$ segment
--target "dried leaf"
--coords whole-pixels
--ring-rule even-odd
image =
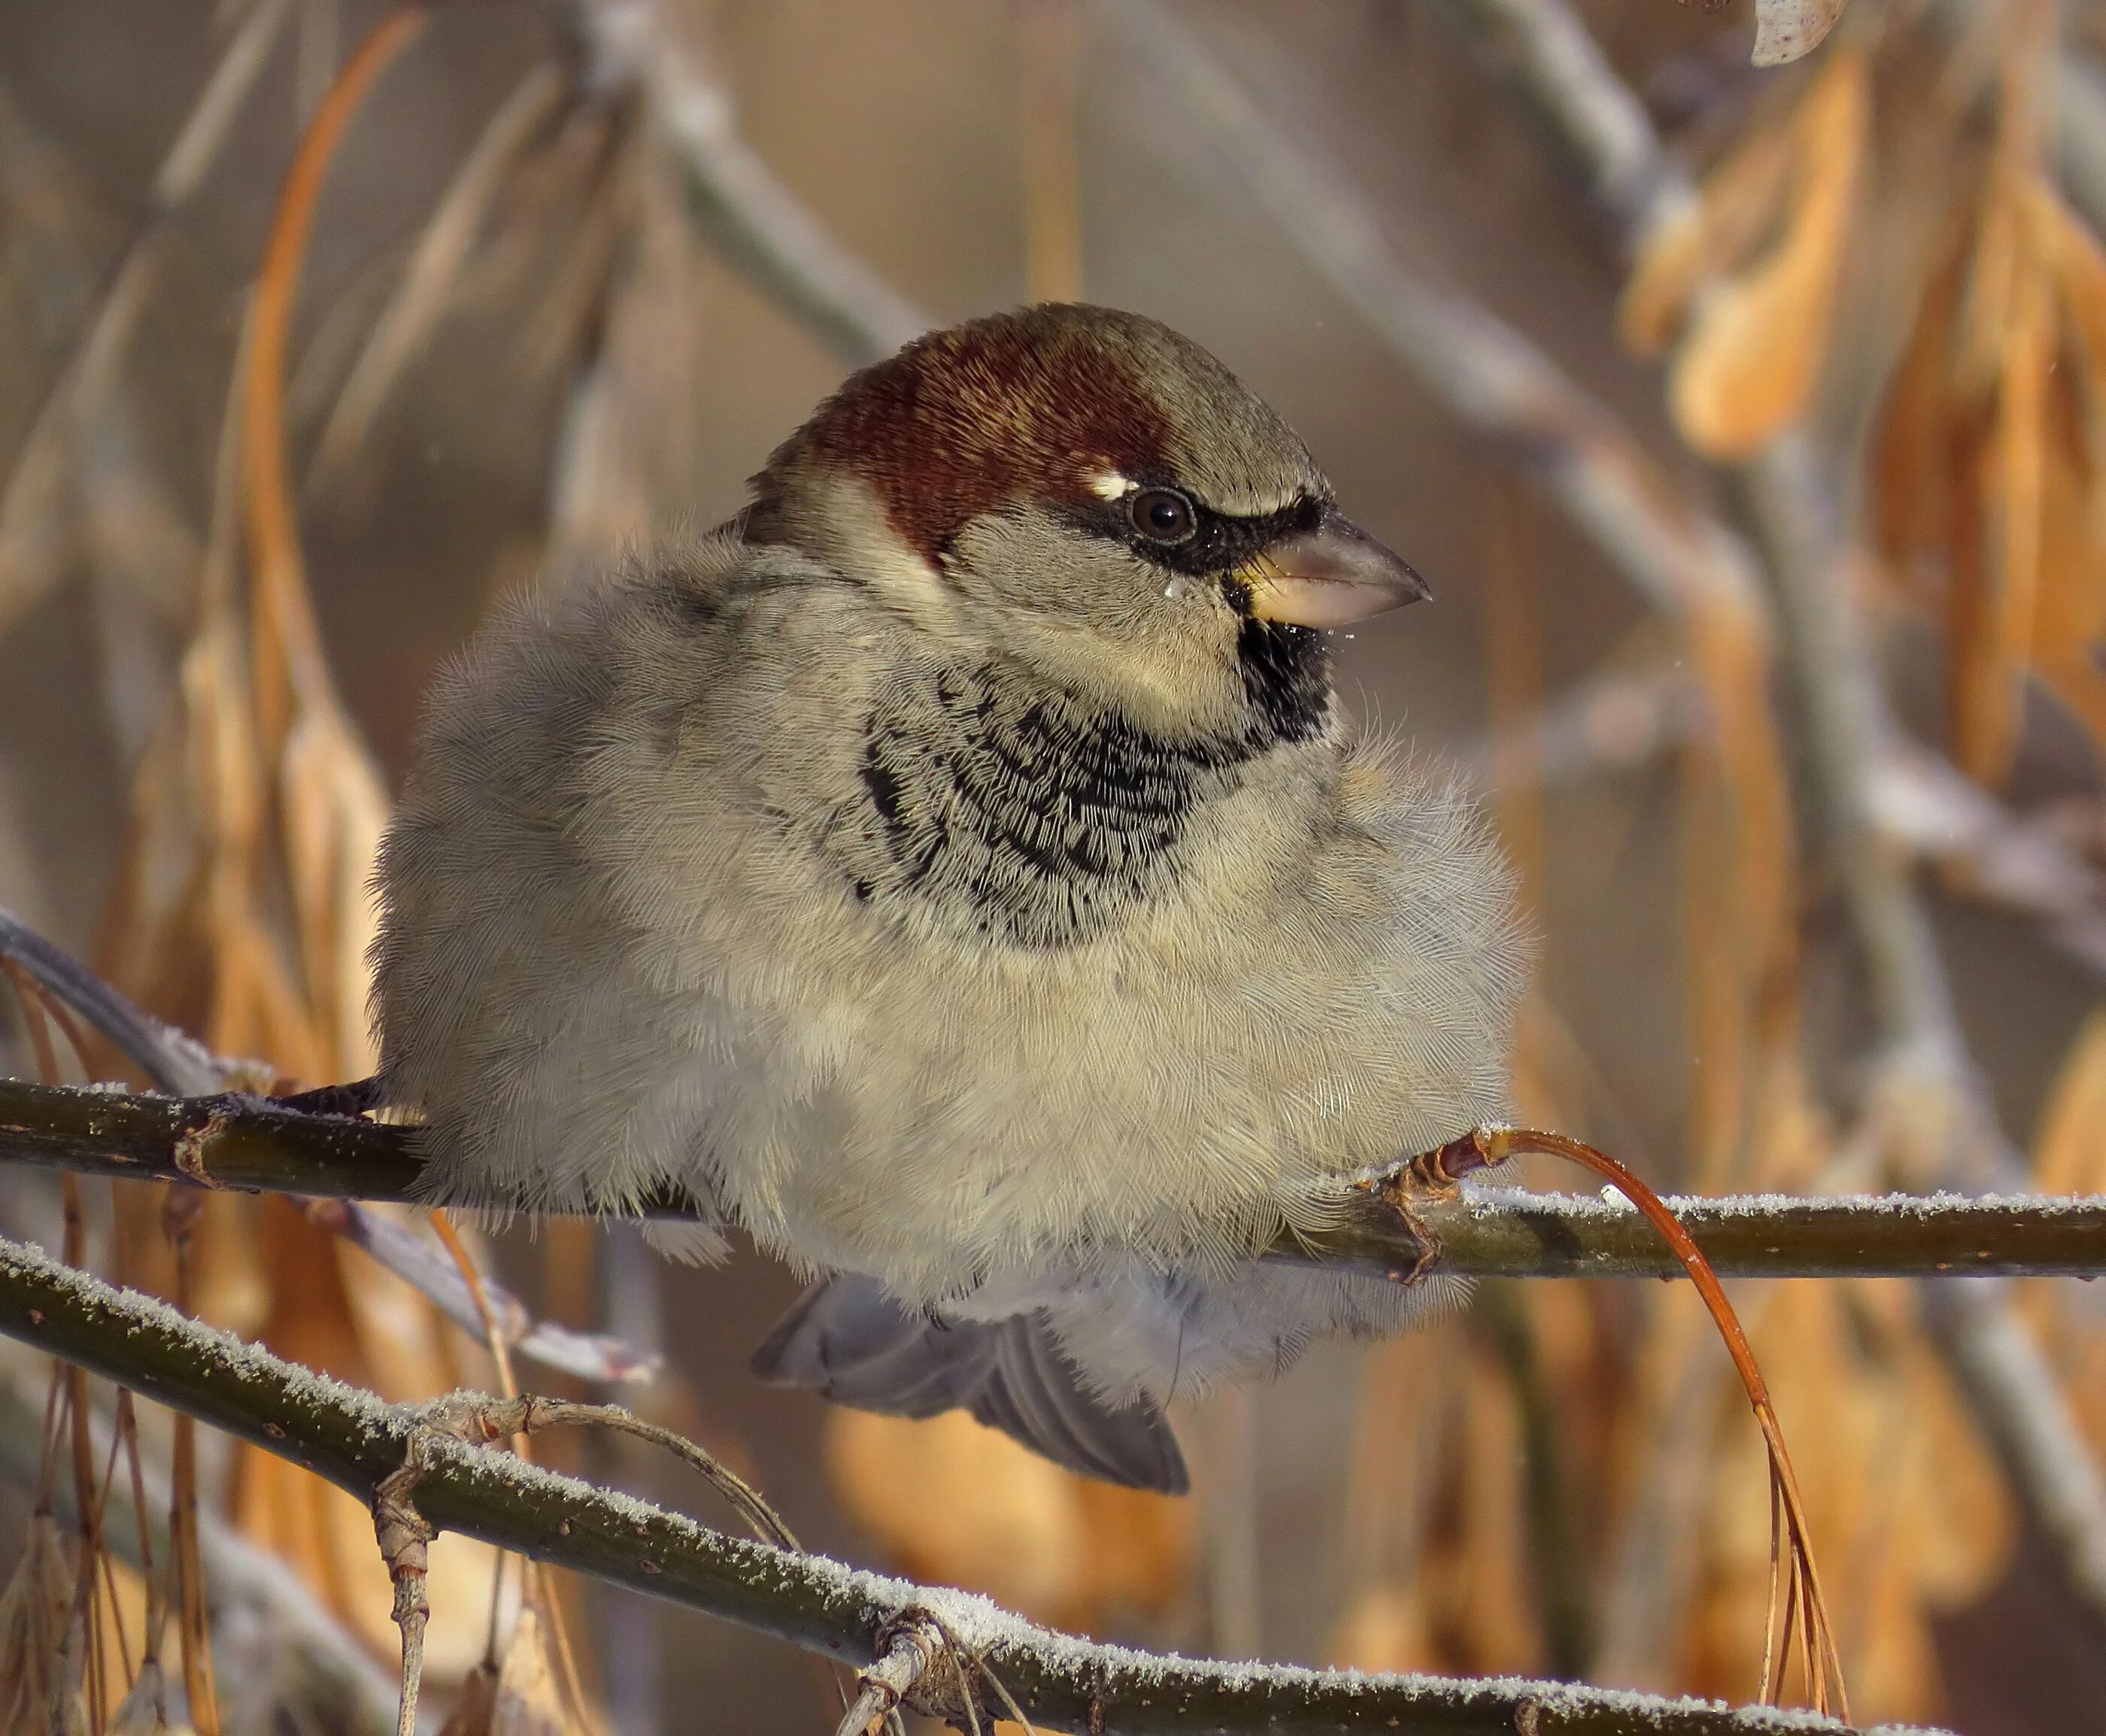
[[[194,1736],[190,1725],[184,1721],[172,1721],[169,1712],[171,1689],[159,1661],[148,1660],[142,1666],[137,1680],[114,1710],[108,1728],[108,1736]]]
[[[2083,1025],[2064,1061],[2041,1120],[2033,1151],[2033,1185],[2042,1192],[2054,1194],[2090,1194],[2106,1192],[2106,1012],[2097,1012]]]
[[[1840,16],[1848,0],[1756,0],[1756,34],[1751,57],[1753,65],[1766,67],[1790,64],[1819,47]]]
[[[1869,75],[1862,53],[1835,54],[1803,101],[1794,123],[1794,188],[1783,235],[1770,253],[1736,277],[1710,290],[1700,302],[1690,334],[1678,354],[1669,381],[1669,403],[1679,431],[1696,451],[1722,460],[1746,457],[1801,415],[1810,398],[1822,361],[1869,129]]]
[[[374,1065],[368,1016],[367,961],[379,922],[373,868],[388,815],[388,801],[371,756],[332,702],[305,705],[286,744],[280,779],[285,844],[314,1030],[328,1052],[324,1078],[362,1078]]]
[[[74,1610],[74,1576],[57,1523],[49,1511],[38,1511],[25,1526],[24,1550],[5,1589],[0,1590],[0,1736],[51,1736],[55,1711],[70,1719],[79,1716],[80,1648],[67,1649]]]
[[[585,1736],[580,1725],[568,1711],[552,1656],[546,1623],[530,1603],[521,1608],[496,1667],[482,1662],[467,1677],[455,1705],[443,1726],[441,1736]]]
[[[1617,323],[1621,342],[1635,354],[1650,356],[1663,352],[1678,330],[1692,303],[1709,284],[1742,265],[1777,221],[1790,185],[1795,153],[1794,128],[1786,123],[1759,126],[1706,177],[1696,200],[1674,212],[1645,238],[1620,303]]]
[[[1978,307],[1993,304],[1996,386],[1995,419],[1983,476],[1992,557],[1984,570],[1988,583],[1980,592],[1964,595],[1952,643],[1954,731],[1961,765],[1976,779],[1995,785],[2007,774],[2015,748],[2027,667],[2033,648],[2041,558],[2049,377],[2054,350],[2048,280],[2036,225],[2021,221],[2023,194],[1992,200],[1992,217],[2011,211],[2014,220],[1988,226],[1998,240],[1995,258],[1996,289],[1978,297]],[[1978,281],[1989,270],[1978,265]]]
[[[827,1412],[825,1454],[831,1481],[844,1506],[909,1574],[984,1592],[999,1601],[1047,1621],[1074,1604],[1085,1581],[1087,1539],[1070,1475],[1001,1434],[955,1411],[919,1423],[840,1408]]]
[[[1973,252],[1974,224],[1956,222],[1938,255],[1907,340],[1880,410],[1873,445],[1871,489],[1877,544],[1883,554],[1904,566],[1913,557],[1940,556],[1951,545],[1953,509],[1947,484],[1955,473],[1951,452],[1965,440],[1969,413],[1958,400],[1955,379],[1960,324]]]
[[[1443,1666],[1432,1640],[1424,1599],[1417,1584],[1386,1581],[1369,1587],[1349,1608],[1332,1644],[1328,1660],[1333,1666],[1370,1671],[1426,1671]]]
[[[2106,397],[2106,249],[2048,183],[2037,181],[2030,189],[2035,228],[2054,276],[2061,307],[2076,337],[2080,363],[2093,403]]]
[[[959,1411],[917,1422],[843,1409],[827,1413],[825,1454],[831,1483],[846,1509],[910,1574],[973,1588],[1058,1625],[1087,1625],[1109,1613],[1149,1613],[1165,1608],[1185,1585],[1193,1550],[1191,1504],[1076,1478]]]

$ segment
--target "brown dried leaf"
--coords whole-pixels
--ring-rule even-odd
[[[1457,1485],[1451,1492],[1453,1530],[1436,1531],[1422,1586],[1445,1667],[1476,1674],[1538,1674],[1544,1666],[1544,1644],[1530,1589],[1521,1420],[1518,1400],[1505,1372],[1490,1355],[1473,1346],[1466,1361],[1461,1429],[1456,1445]],[[1498,1620],[1481,1621],[1478,1612],[1499,1610]]]
[[[1642,357],[1665,352],[1696,296],[1714,280],[1741,267],[1777,222],[1790,186],[1795,154],[1794,128],[1788,123],[1762,125],[1706,177],[1696,201],[1673,213],[1646,236],[1619,305],[1617,329],[1625,347]]]
[[[24,1550],[0,1598],[0,1736],[51,1736],[54,1715],[79,1717],[79,1647],[68,1652],[67,1640],[73,1618],[74,1576],[57,1523],[49,1511],[38,1511],[25,1526]]]
[[[1194,1551],[1193,1504],[1078,1478],[958,1411],[918,1423],[840,1409],[828,1412],[825,1448],[830,1477],[845,1507],[912,1574],[979,1590],[1059,1625],[1087,1625],[1109,1615],[1159,1612],[1183,1591]]]
[[[2031,191],[2036,228],[2054,276],[2061,309],[2075,337],[2081,370],[2091,401],[2095,405],[2106,397],[2106,249],[2047,182],[2036,182]]]
[[[530,1603],[521,1608],[497,1666],[480,1663],[464,1680],[459,1698],[443,1727],[441,1736],[584,1736],[583,1728],[569,1712],[552,1656],[546,1623]]]
[[[1951,662],[1954,732],[1960,764],[1976,779],[1995,785],[2007,774],[2015,747],[2027,670],[2034,647],[2041,576],[2048,433],[2050,371],[2055,353],[2050,288],[2040,227],[2032,219],[2023,188],[1992,198],[1978,259],[1977,281],[1994,280],[1977,296],[1977,309],[1992,307],[1978,341],[1995,341],[1996,406],[1988,442],[1979,457],[1990,554],[1979,586],[1956,587]]]
[[[2059,367],[2049,381],[2042,485],[2038,577],[2031,652],[2035,669],[2050,691],[2090,731],[2100,751],[2106,752],[2106,686],[2095,659],[2095,649],[2106,637],[2106,466],[2089,451],[2090,432],[2068,369]]]
[[[1756,0],[1756,34],[1751,56],[1752,64],[1763,68],[1788,64],[1803,57],[1820,46],[1841,16],[1848,0]]]
[[[1942,555],[1952,542],[1953,504],[1947,485],[1955,474],[1951,451],[1965,439],[1972,413],[1956,397],[1955,377],[1960,318],[1973,253],[1974,225],[1956,222],[1937,258],[1902,354],[1889,384],[1874,437],[1871,482],[1877,545],[1889,559],[1905,563],[1912,557]]]
[[[2085,724],[2102,751],[2106,751],[2106,684],[2095,661],[2094,650],[2106,637],[2106,249],[2043,180],[2033,190],[2037,231],[2054,280],[2061,341],[2049,389],[2038,589],[2032,649],[2035,665],[2049,690]]]
[[[1194,1505],[1188,1502],[1081,1478],[1073,1486],[1086,1540],[1086,1572],[1078,1599],[1064,1621],[1087,1625],[1106,1614],[1152,1614],[1169,1608],[1183,1590],[1190,1573],[1194,1554]]]
[[[1369,1587],[1346,1612],[1331,1646],[1329,1661],[1333,1666],[1370,1671],[1422,1671],[1438,1669],[1441,1662],[1432,1640],[1423,1597],[1417,1584],[1384,1581]]]
[[[368,1016],[367,960],[379,921],[373,871],[388,810],[388,798],[370,752],[332,702],[305,706],[286,743],[280,782],[285,843],[313,1027],[327,1051],[326,1078],[363,1078],[374,1065]]]
[[[1072,1475],[958,1411],[917,1422],[843,1408],[827,1412],[824,1454],[832,1485],[847,1510],[911,1576],[979,1590],[1042,1620],[1058,1620],[1080,1602],[1088,1581],[1089,1537]]]
[[[1803,101],[1793,126],[1795,174],[1790,211],[1778,244],[1749,269],[1705,295],[1670,375],[1669,401],[1678,428],[1696,451],[1725,460],[1748,456],[1804,412],[1823,360],[1868,131],[1870,76],[1862,52],[1837,52]]]
[[[2034,1186],[2042,1192],[2059,1194],[2106,1193],[2106,1012],[2097,1012],[2084,1025],[2064,1061],[2040,1122],[2032,1157]]]

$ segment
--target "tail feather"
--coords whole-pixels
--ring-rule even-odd
[[[810,1288],[754,1354],[752,1369],[764,1380],[813,1389],[831,1401],[884,1414],[921,1418],[958,1407],[1069,1469],[1111,1483],[1180,1495],[1190,1487],[1185,1465],[1166,1416],[1149,1402],[1115,1407],[1087,1389],[1040,1314],[1019,1316],[994,1322],[931,1321],[903,1308],[869,1277],[843,1274]]]

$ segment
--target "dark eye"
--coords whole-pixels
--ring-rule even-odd
[[[1172,489],[1145,489],[1131,496],[1128,507],[1129,518],[1136,532],[1149,541],[1162,545],[1176,545],[1190,540],[1198,527],[1194,505],[1182,494]]]

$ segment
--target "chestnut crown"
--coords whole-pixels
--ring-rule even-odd
[[[900,539],[933,563],[972,519],[1024,502],[1087,509],[1105,504],[1109,479],[1174,487],[1218,514],[1250,518],[1329,501],[1329,486],[1294,433],[1214,357],[1165,325],[1140,316],[1085,304],[1039,304],[928,334],[851,377],[770,460],[755,485],[763,506],[800,472],[813,468],[854,474],[870,486]]]

